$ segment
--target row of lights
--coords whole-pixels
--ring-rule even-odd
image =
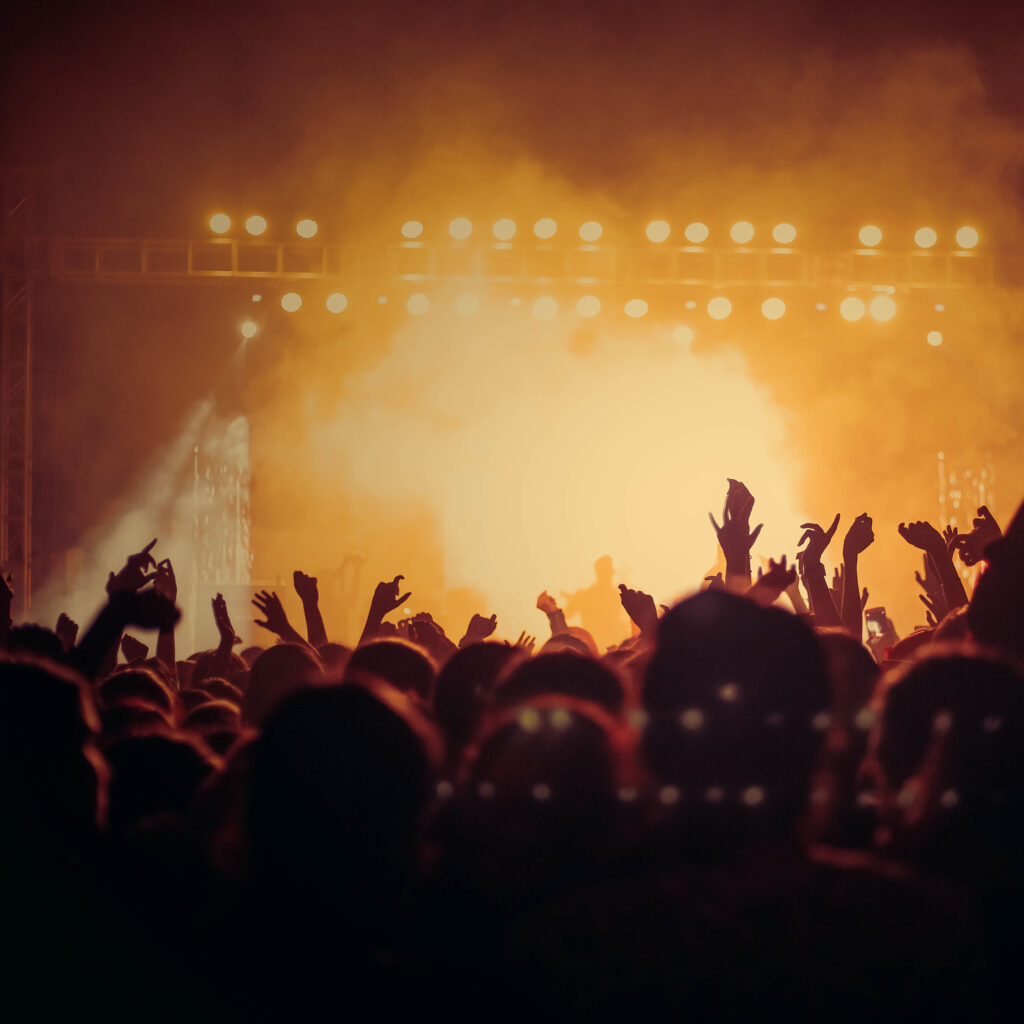
[[[881,294],[873,297],[868,302],[856,296],[847,296],[839,305],[840,316],[846,321],[855,322],[868,316],[880,323],[888,322],[896,315],[897,307],[891,295]],[[542,296],[532,302],[531,311],[536,319],[544,321],[553,319],[559,312],[559,303],[552,296]],[[733,313],[732,301],[724,296],[715,296],[706,303],[707,316],[715,320],[725,320]],[[787,305],[781,297],[769,297],[761,303],[761,314],[772,322],[780,319],[787,313]],[[599,315],[603,307],[600,298],[594,295],[585,295],[575,303],[576,312],[583,318],[591,318]],[[459,296],[454,303],[454,311],[461,316],[472,316],[479,312],[481,304],[478,296],[470,293]],[[415,293],[406,300],[406,308],[412,315],[423,315],[430,310],[432,303],[430,297],[423,293]],[[644,317],[649,311],[648,302],[635,297],[624,304],[623,311],[629,318],[638,319]],[[339,314],[345,311],[349,304],[347,296],[338,291],[327,296],[325,306],[330,313]],[[297,292],[288,292],[281,297],[281,307],[285,312],[294,313],[302,309],[303,299]],[[694,299],[684,303],[687,309],[695,310],[698,304]],[[513,298],[509,303],[514,306],[522,305],[522,299]],[[823,311],[828,307],[823,303],[817,303],[816,310]],[[386,298],[380,296],[378,303],[386,303]]]
[[[653,220],[646,226],[645,235],[652,242],[658,244],[668,241],[672,232],[671,224],[663,220]],[[730,239],[737,244],[746,245],[755,238],[755,228],[749,221],[738,221],[729,228]],[[497,242],[510,242],[519,230],[514,220],[503,218],[493,223],[491,230]],[[468,218],[459,217],[449,222],[448,233],[456,241],[465,241],[473,234],[474,226]],[[703,222],[692,222],[682,231],[686,241],[694,245],[702,245],[710,235],[710,229]],[[771,233],[774,242],[782,246],[789,246],[796,240],[797,230],[791,223],[781,223],[774,226]],[[858,233],[859,242],[866,248],[874,248],[881,244],[884,232],[875,225],[865,225]],[[973,227],[965,226],[956,230],[955,239],[960,250],[974,249],[979,241],[978,232]],[[558,224],[553,218],[542,218],[533,224],[533,233],[538,239],[549,240],[558,232]],[[587,221],[578,228],[579,238],[586,243],[595,243],[602,237],[603,227],[598,221]],[[938,241],[938,234],[932,227],[922,227],[915,232],[914,241],[920,249],[934,248]],[[224,213],[216,213],[209,220],[210,229],[217,235],[226,234],[232,227],[231,217]],[[267,219],[254,214],[244,221],[246,231],[256,238],[267,231]],[[420,238],[424,230],[422,222],[410,219],[401,226],[401,235],[411,242]],[[297,222],[295,229],[298,236],[304,239],[314,238],[318,231],[318,223],[308,217]]]

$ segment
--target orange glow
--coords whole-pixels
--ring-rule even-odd
[[[288,292],[281,297],[281,306],[284,311],[289,313],[296,312],[302,307],[302,298],[298,293],[292,292]]]
[[[797,233],[796,229],[792,224],[786,223],[780,223],[773,228],[772,235],[773,239],[780,245],[789,245],[795,240]]]
[[[422,293],[415,293],[408,298],[406,305],[409,312],[414,315],[422,315],[429,311],[430,305],[430,300],[428,296]]]
[[[212,231],[217,234],[223,234],[230,230],[231,224],[231,219],[226,213],[216,213],[209,218],[209,226]]]
[[[921,248],[931,248],[936,244],[938,236],[934,229],[927,227],[922,227],[915,232],[914,239],[916,245]]]
[[[500,241],[509,241],[515,236],[517,228],[515,222],[508,218],[501,218],[493,224],[492,231],[495,238]]]
[[[249,216],[245,223],[245,226],[248,233],[254,236],[262,235],[267,230],[267,223],[266,219],[259,215]]]
[[[786,313],[786,304],[781,298],[773,297],[765,300],[762,304],[762,313],[765,318],[772,321],[780,319]]]
[[[883,236],[881,229],[874,225],[866,225],[860,229],[858,237],[862,245],[866,247],[872,248],[877,246],[881,243]]]
[[[343,312],[348,307],[348,298],[342,293],[335,292],[329,295],[326,301],[326,307],[329,312],[336,314]]]
[[[471,221],[464,217],[460,217],[451,221],[449,225],[449,233],[452,238],[459,241],[469,238],[473,230]]]
[[[741,221],[732,225],[730,229],[730,236],[735,243],[739,244],[747,244],[754,238],[754,226],[749,222]]]
[[[543,240],[551,239],[557,231],[557,224],[555,220],[551,218],[542,218],[535,223],[533,228],[535,236]]]
[[[402,236],[409,240],[418,239],[423,232],[423,224],[415,220],[410,220],[402,224],[401,231]]]
[[[552,319],[558,314],[558,305],[555,299],[549,296],[544,296],[534,301],[532,308],[532,312],[534,317],[540,320],[547,321]]]
[[[318,225],[316,221],[307,218],[299,221],[296,226],[296,232],[301,238],[310,239],[314,237],[318,231]]]
[[[865,304],[860,298],[853,296],[849,296],[842,301],[840,305],[840,315],[846,320],[852,322],[860,320],[865,314]]]
[[[707,307],[708,314],[712,319],[719,320],[724,320],[732,313],[732,305],[730,300],[723,296],[716,296],[709,301]]]
[[[974,248],[979,243],[979,236],[977,230],[969,226],[965,226],[958,229],[955,236],[957,244],[961,249],[966,250]]]
[[[584,242],[591,243],[598,241],[603,233],[603,229],[601,224],[595,221],[587,221],[579,227],[579,236]]]
[[[870,303],[869,310],[871,317],[879,322],[887,322],[895,316],[896,310],[896,302],[888,295],[880,295],[872,299]]]
[[[627,316],[635,319],[640,318],[646,315],[648,311],[648,303],[642,299],[632,299],[625,304],[624,311]]]
[[[580,298],[575,306],[580,317],[591,318],[596,316],[600,313],[602,306],[599,298],[592,295],[588,295]]]
[[[661,243],[667,240],[670,234],[670,225],[665,220],[656,220],[649,223],[646,228],[646,235],[649,240],[656,243]]]
[[[684,232],[685,239],[693,244],[702,244],[709,236],[709,229],[704,223],[698,222],[689,223]]]

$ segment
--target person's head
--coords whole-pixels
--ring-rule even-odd
[[[244,702],[243,692],[238,687],[224,679],[217,677],[206,677],[194,689],[215,700],[229,701],[240,709]]]
[[[250,671],[249,685],[245,698],[245,717],[247,723],[258,727],[262,725],[273,711],[286,697],[320,683],[322,676],[322,664],[309,648],[296,644],[279,644],[261,653],[255,660]]]
[[[354,678],[365,672],[384,680],[396,689],[413,694],[423,701],[429,700],[435,675],[435,667],[426,653],[414,644],[397,639],[377,640],[358,646],[349,658],[346,667],[346,678]]]
[[[139,700],[150,704],[173,716],[175,708],[174,694],[154,673],[145,667],[135,666],[117,670],[102,682],[97,691],[97,699],[101,708],[108,708],[125,699]]]
[[[589,657],[584,657],[568,651],[541,654],[514,666],[500,681],[494,696],[495,704],[501,708],[511,708],[535,698],[550,695],[560,695],[593,703],[613,714],[619,714],[623,707],[625,692],[622,681],[610,667]]]
[[[676,605],[659,623],[657,646],[646,670],[642,696],[648,718],[643,740],[645,758],[661,780],[669,784],[686,819],[738,836],[793,830],[804,807],[828,718],[829,692],[825,661],[815,633],[795,616],[778,608],[761,608],[752,601],[720,590],[707,590]]]
[[[5,647],[8,653],[13,656],[31,656],[47,659],[58,664],[64,664],[67,659],[60,639],[52,630],[37,624],[26,623],[14,626],[9,630]]]

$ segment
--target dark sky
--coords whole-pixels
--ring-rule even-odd
[[[504,7],[482,0],[435,4],[392,0],[370,4],[257,3],[228,5],[148,3],[68,5],[44,1],[6,7],[3,26],[0,162],[55,166],[62,184],[62,228],[75,232],[182,235],[201,230],[201,213],[229,196],[243,205],[287,204],[301,190],[306,205],[340,204],[345,183],[370,168],[393,188],[438,141],[455,146],[468,137],[509,156],[529,155],[584,188],[634,181],[650,167],[653,152],[709,144],[715,160],[752,137],[763,154],[768,125],[774,145],[764,158],[785,174],[814,152],[816,132],[853,110],[879,104],[874,88],[912,55],[933,50],[959,55],[961,73],[977,77],[987,112],[1020,124],[1024,113],[1024,55],[1019,8],[1011,3],[865,3],[854,5],[785,0],[772,3],[672,2],[521,3]]]

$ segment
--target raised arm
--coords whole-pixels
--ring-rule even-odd
[[[931,561],[941,582],[946,608],[950,611],[968,604],[967,595],[944,539],[935,527],[925,521],[898,524],[898,530],[903,539],[913,546],[925,552]]]
[[[809,522],[801,525],[805,532],[798,541],[801,546],[806,540],[807,546],[798,556],[803,583],[807,592],[816,627],[843,627],[843,621],[833,602],[826,579],[826,572],[821,559],[824,552],[838,528],[840,517],[838,512],[827,532],[818,524]]]
[[[323,619],[319,607],[318,581],[316,577],[310,576],[299,570],[295,570],[293,574],[293,586],[302,603],[309,645],[318,649],[329,642]]]
[[[722,524],[718,524],[710,511],[709,517],[726,561],[726,571],[725,580],[727,589],[741,593],[748,590],[752,583],[750,552],[762,528],[762,523],[750,531],[749,521],[754,502],[753,496],[743,483],[729,478],[727,494],[723,509]]]
[[[411,591],[399,595],[399,584],[405,577],[401,575],[396,575],[392,581],[382,581],[377,584],[372,598],[365,625],[360,639],[360,643],[374,639],[379,633],[385,616],[406,602],[411,595]]]
[[[866,602],[860,590],[858,575],[858,556],[875,541],[871,518],[865,513],[857,517],[851,525],[844,539],[843,550],[843,595],[840,613],[845,629],[860,642],[863,636],[863,609]]]
[[[537,598],[536,607],[547,615],[552,636],[568,633],[568,628],[563,610],[559,606],[553,597],[552,598],[545,589]]]

